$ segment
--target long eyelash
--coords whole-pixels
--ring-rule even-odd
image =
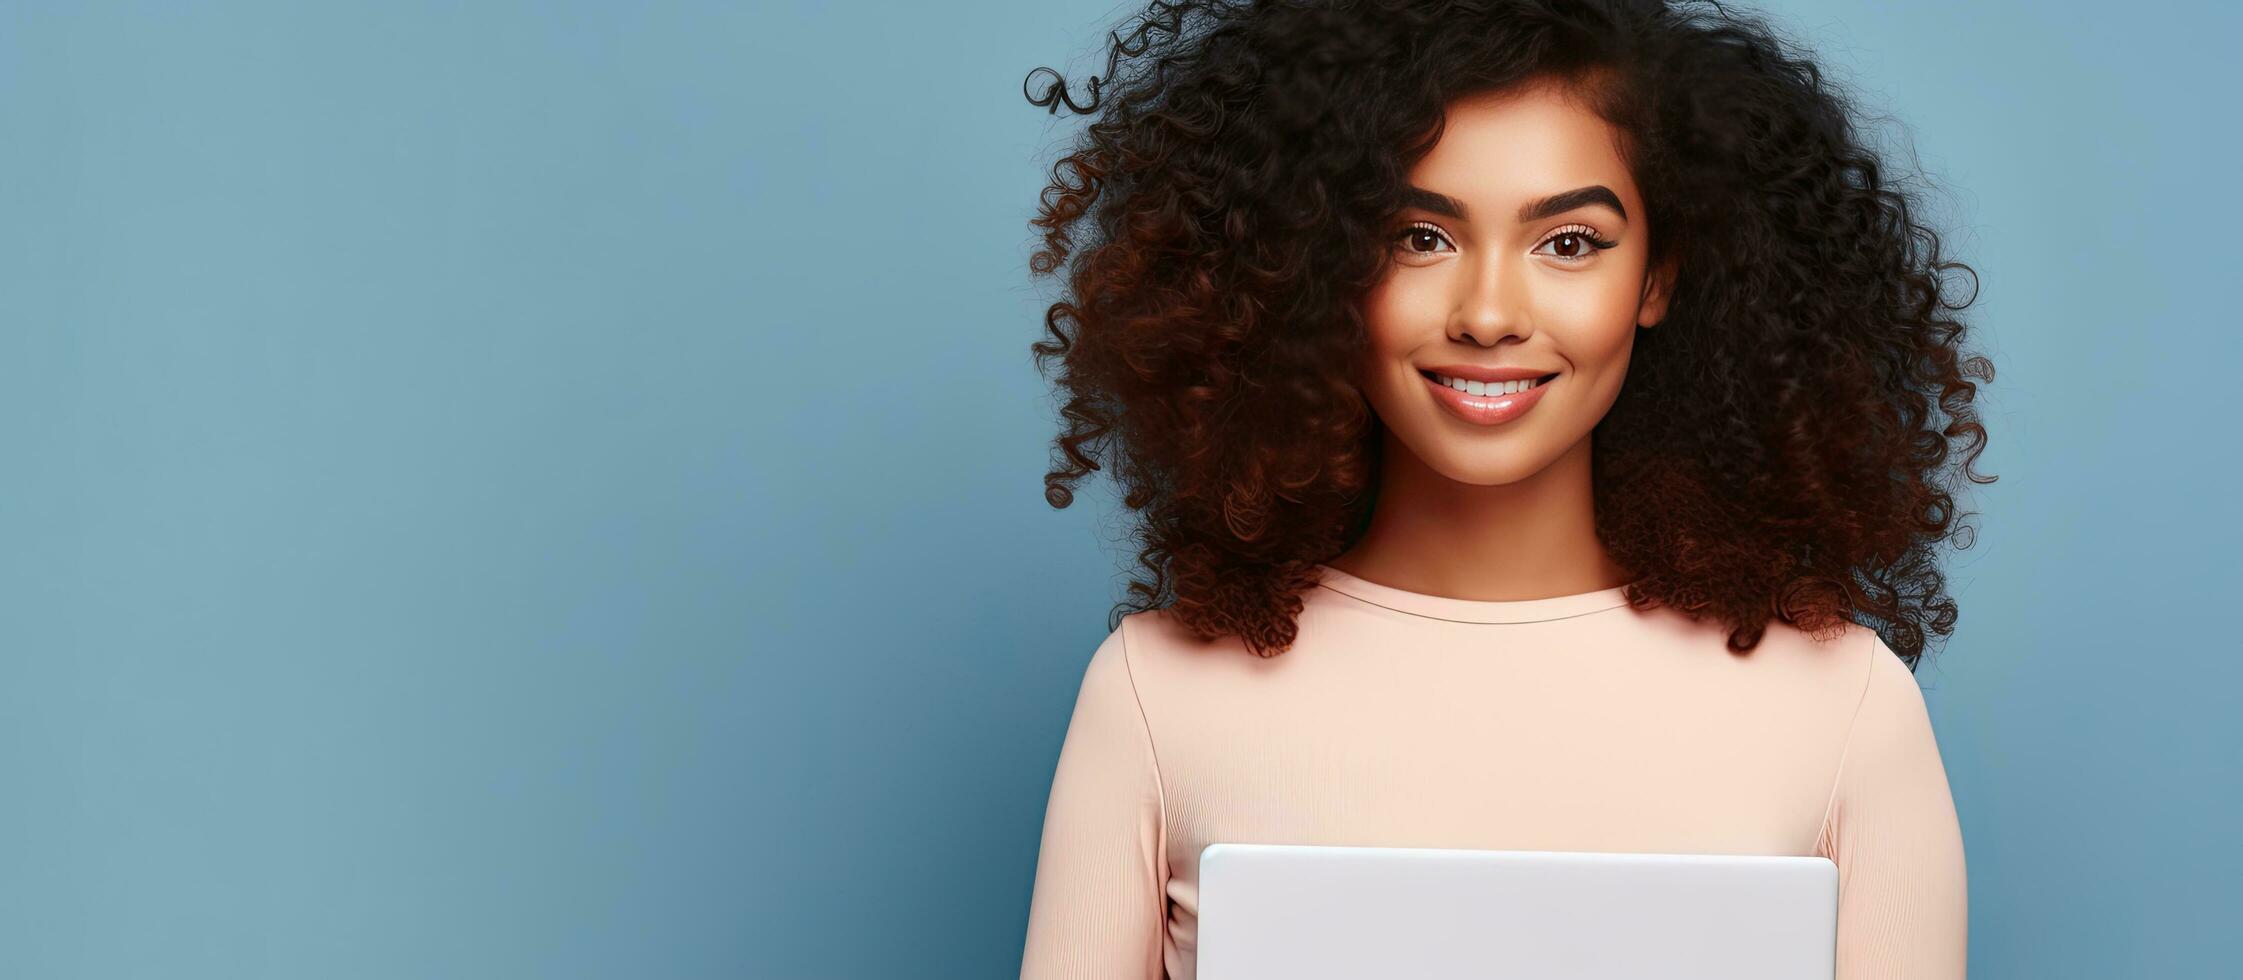
[[[1413,221],[1412,223],[1396,231],[1392,239],[1399,240],[1406,233],[1420,229],[1432,232],[1444,242],[1453,245],[1453,240],[1440,228],[1427,222],[1421,221]]]
[[[1581,238],[1600,251],[1612,248],[1618,244],[1616,240],[1601,238],[1593,229],[1583,225],[1568,225],[1555,230],[1537,243],[1535,248],[1539,249],[1542,244],[1546,244],[1558,238],[1573,235]],[[1558,257],[1562,261],[1571,262],[1582,260],[1578,257],[1569,258]]]

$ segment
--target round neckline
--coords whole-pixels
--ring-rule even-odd
[[[1316,563],[1322,577],[1319,585],[1363,602],[1415,616],[1468,623],[1525,623],[1567,618],[1627,606],[1626,590],[1633,582],[1597,591],[1525,600],[1475,600],[1409,591],[1367,580],[1323,563]]]

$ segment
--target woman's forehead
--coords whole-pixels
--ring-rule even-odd
[[[1618,130],[1586,104],[1556,86],[1540,85],[1462,98],[1449,105],[1440,141],[1412,168],[1410,184],[1446,195],[1467,207],[1471,220],[1484,221],[1489,214],[1505,220],[1523,202],[1584,185],[1600,184],[1613,188],[1625,201],[1634,201],[1635,189],[1620,147]]]

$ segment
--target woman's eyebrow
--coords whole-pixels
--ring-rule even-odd
[[[1443,194],[1412,185],[1407,187],[1404,196],[1404,204],[1444,216],[1469,221],[1464,204]]]
[[[1604,204],[1626,220],[1627,214],[1616,194],[1605,185],[1589,185],[1530,201],[1519,210],[1517,220],[1522,223],[1534,221],[1591,204]],[[1470,220],[1467,210],[1461,202],[1446,195],[1413,185],[1407,188],[1404,195],[1405,205],[1462,220]]]
[[[1603,204],[1626,220],[1627,214],[1616,194],[1605,185],[1589,185],[1549,196],[1526,204],[1518,212],[1518,220],[1522,223],[1541,219],[1592,204]]]

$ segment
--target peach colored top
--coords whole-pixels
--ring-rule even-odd
[[[1090,657],[1059,756],[1044,820],[1021,974],[1023,980],[1194,979],[1200,851],[1211,842],[1826,856],[1840,869],[1836,977],[1944,980],[1966,975],[1966,877],[1962,840],[1942,761],[1916,679],[1872,629],[1855,624],[1826,642],[1777,621],[1750,655],[1728,653],[1719,624],[1697,624],[1673,609],[1629,610],[1621,588],[1520,602],[1468,600],[1403,591],[1321,566],[1322,583],[1305,594],[1295,646],[1272,659],[1255,657],[1234,637],[1197,642],[1160,610],[1129,615]]]

